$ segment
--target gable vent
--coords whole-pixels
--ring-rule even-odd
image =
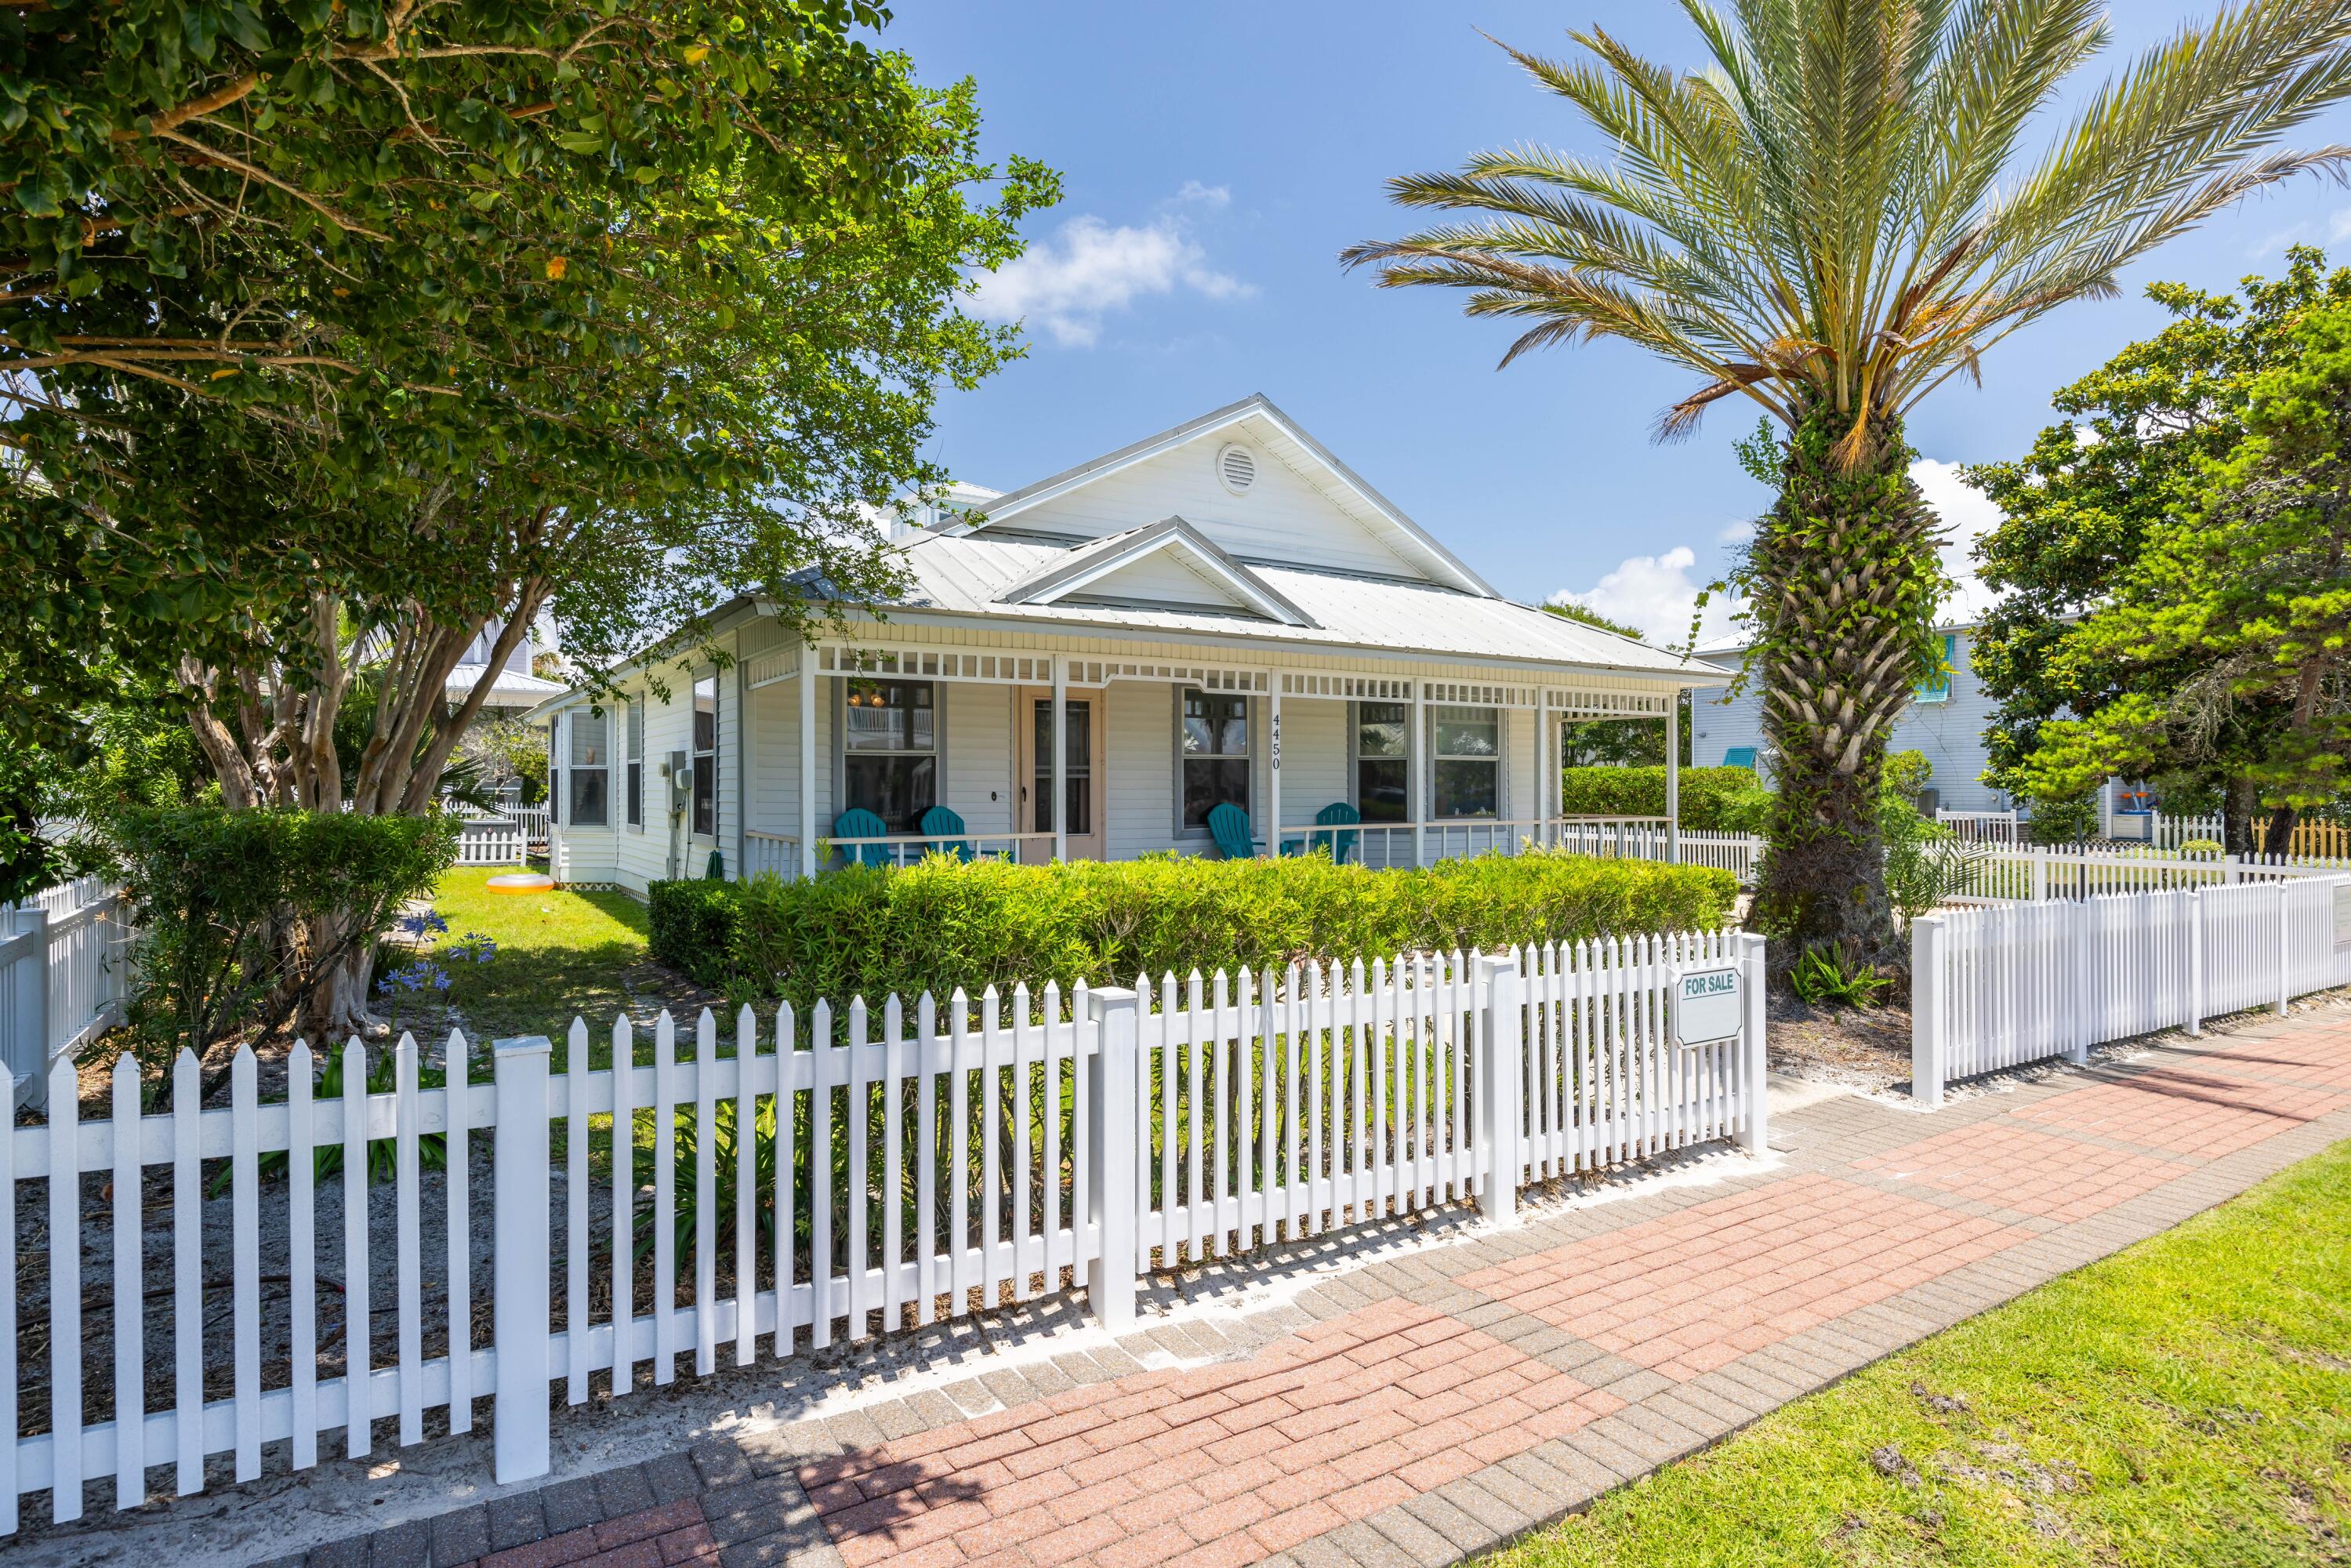
[[[1217,452],[1216,462],[1218,477],[1228,490],[1236,495],[1245,494],[1253,486],[1257,475],[1257,460],[1249,448],[1236,443],[1228,443]]]

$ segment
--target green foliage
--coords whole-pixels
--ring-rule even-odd
[[[2083,794],[2110,773],[2137,778],[2174,758],[2173,739],[2242,706],[2271,719],[2241,751],[2241,771],[2266,804],[2287,810],[2289,831],[2292,811],[2327,805],[2351,786],[2351,719],[2338,695],[2351,666],[2351,301],[2307,306],[2283,327],[2274,361],[2243,381],[2243,437],[2220,455],[2199,456],[2191,504],[2147,525],[2139,554],[2116,577],[2109,596],[2067,630],[2051,662],[2062,673],[2077,661],[2136,676],[2127,689],[2081,718],[2047,720],[2021,771],[2035,799]]]
[[[283,1025],[312,984],[356,953],[371,952],[408,903],[429,894],[438,874],[454,860],[457,823],[447,816],[379,818],[338,811],[230,810],[214,804],[126,807],[98,826],[97,849],[122,877],[134,908],[135,954],[142,1014],[168,1044],[183,1044],[203,1061],[214,1041],[250,1030],[266,1033]]]
[[[2147,292],[2175,321],[2055,393],[2051,402],[2064,421],[2043,431],[2022,458],[1970,468],[1967,478],[2000,507],[2004,520],[1977,545],[1984,581],[2002,591],[1974,635],[1970,664],[2000,707],[1988,734],[1994,783],[2033,799],[2036,816],[2060,812],[2102,781],[2072,768],[2063,782],[2028,766],[2050,722],[2095,713],[2128,697],[2162,699],[2197,684],[2220,657],[2217,647],[2121,648],[2083,631],[2085,617],[2107,605],[2143,559],[2154,535],[2178,515],[2200,511],[2207,464],[2223,458],[2245,438],[2247,412],[2258,377],[2301,354],[2295,325],[2312,308],[2351,301],[2351,268],[2326,269],[2321,252],[2296,246],[2282,278],[2248,277],[2240,296],[2209,294],[2174,282],[2151,284]],[[2137,728],[2134,774],[2158,777],[2167,810],[2224,810],[2241,821],[2253,801],[2250,789],[2228,795],[2283,718],[2276,704],[2249,697]]]
[[[1665,812],[1665,770],[1662,765],[1651,767],[1571,767],[1562,770],[1561,810],[1567,815],[1664,816]],[[1742,768],[1685,768],[1679,777],[1679,826],[1689,830],[1743,831],[1738,824],[1753,821],[1769,794],[1752,769]]]
[[[2219,855],[2224,852],[2222,844],[2217,841],[2200,838],[2183,841],[2179,847],[2183,853],[2193,854]]]
[[[1888,754],[1883,773],[1877,809],[1878,835],[1886,850],[1885,879],[1889,902],[1907,920],[1927,912],[1948,896],[1964,891],[1984,852],[1964,843],[1917,810],[1916,802],[1932,779],[1931,764],[1922,752],[1913,749]]]
[[[2095,795],[2081,794],[2060,797],[2053,796],[2034,800],[2026,830],[2032,842],[2043,845],[2064,845],[2083,842],[2096,837],[2100,824],[2099,804]]]
[[[716,988],[726,986],[731,973],[731,955],[740,914],[740,890],[737,884],[691,878],[652,883],[648,894],[649,951],[652,956],[701,985]]]
[[[1625,932],[1717,929],[1729,918],[1737,889],[1728,872],[1535,852],[1451,861],[1421,871],[1372,871],[1316,856],[1229,862],[1166,855],[1129,862],[1028,866],[935,856],[906,869],[854,866],[789,883],[765,876],[747,884],[655,883],[653,956],[707,984],[723,972],[799,1001],[978,990],[986,987],[1129,983],[1134,976],[1280,966],[1305,956],[1347,961],[1413,951],[1487,948]]]
[[[1791,987],[1801,999],[1813,1006],[1850,1006],[1865,1009],[1875,1006],[1881,993],[1892,983],[1890,978],[1851,956],[1841,943],[1810,949],[1800,955],[1791,973]]]

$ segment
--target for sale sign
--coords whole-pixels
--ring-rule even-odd
[[[1674,993],[1674,1033],[1678,1045],[1688,1046],[1706,1044],[1734,1037],[1740,1032],[1743,1015],[1741,973],[1736,965],[1680,971]]]

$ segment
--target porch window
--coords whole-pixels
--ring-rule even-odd
[[[609,821],[609,716],[582,709],[572,714],[569,721],[568,823],[575,827],[605,827]]]
[[[1407,703],[1364,703],[1357,706],[1355,753],[1356,807],[1363,821],[1369,822],[1402,822],[1408,820],[1409,737],[1411,707]]]
[[[1209,813],[1218,804],[1229,803],[1248,811],[1250,801],[1250,746],[1249,700],[1245,695],[1207,693],[1187,689],[1183,694],[1180,754],[1183,828],[1205,831]]]
[[[880,817],[893,833],[918,832],[920,816],[937,803],[938,734],[935,687],[928,682],[851,680],[842,695],[843,786],[846,809],[864,809]]]
[[[627,746],[625,762],[625,820],[629,826],[641,831],[643,823],[643,743],[644,713],[643,702],[632,700],[625,704],[625,732]]]
[[[714,675],[696,679],[694,684],[693,750],[691,768],[692,811],[691,832],[697,836],[716,837],[717,681]]]
[[[1430,709],[1432,768],[1432,816],[1437,819],[1496,817],[1499,813],[1499,710],[1490,707],[1440,706]]]

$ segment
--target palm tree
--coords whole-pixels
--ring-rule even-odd
[[[1782,973],[1804,951],[1843,944],[1849,960],[1907,968],[1886,894],[1876,810],[1886,738],[1916,685],[1939,664],[1931,627],[1941,587],[1936,521],[1907,478],[1906,413],[1952,376],[1976,378],[1989,346],[2075,298],[2113,297],[2121,267],[2245,195],[2308,169],[2341,174],[2351,148],[2277,151],[2276,138],[2351,90],[2351,0],[2254,0],[2150,50],[2100,89],[2037,153],[2022,147],[2025,126],[2107,37],[2098,0],[1732,0],[1726,10],[1682,0],[1709,63],[1689,75],[1640,58],[1600,29],[1570,35],[1585,55],[1567,63],[1508,50],[1539,84],[1568,100],[1611,144],[1602,160],[1531,146],[1476,155],[1460,172],[1401,176],[1388,186],[1399,204],[1476,214],[1397,240],[1351,247],[1346,265],[1375,264],[1382,286],[1438,285],[1469,290],[1466,313],[1529,323],[1501,363],[1536,347],[1621,337],[1692,370],[1698,387],[1658,416],[1658,439],[1687,438],[1711,403],[1743,397],[1774,420],[1780,490],[1736,577],[1750,597],[1767,737],[1777,752],[1780,804],[1754,908]]]

